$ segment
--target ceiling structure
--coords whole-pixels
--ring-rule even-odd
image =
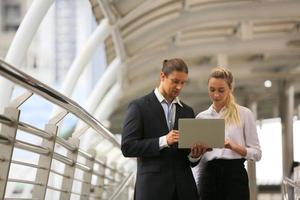
[[[295,104],[299,103],[300,95],[300,1],[295,0],[151,0],[90,0],[96,20],[100,22],[105,16],[113,27],[114,35],[109,37],[105,40],[107,59],[109,63],[117,56],[121,59],[122,65],[121,71],[123,75],[117,78],[122,84],[123,94],[117,107],[110,117],[112,132],[120,132],[127,106],[130,101],[151,91],[159,83],[159,73],[163,59],[177,57],[183,58],[189,66],[189,79],[180,96],[182,100],[194,108],[196,113],[207,108],[211,103],[207,95],[207,77],[212,68],[216,66],[222,66],[227,67],[232,71],[235,78],[235,96],[242,106],[253,100],[258,104],[258,118],[269,118],[278,115],[279,93],[279,84],[283,81],[290,81],[295,87]],[[264,88],[264,80],[272,80],[272,88]]]

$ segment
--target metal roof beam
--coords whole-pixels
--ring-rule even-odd
[[[192,26],[196,24],[209,24],[220,21],[234,21],[232,20],[241,21],[239,20],[245,21],[265,19],[284,18],[293,18],[300,17],[299,6],[300,8],[300,1],[293,1],[264,2],[257,3],[257,2],[250,3],[244,4],[238,4],[234,5],[230,4],[230,6],[222,4],[224,6],[214,7],[209,7],[198,12],[182,12],[181,15],[173,19],[164,22],[154,27],[148,28],[146,27],[140,30],[137,30],[124,39],[126,45],[130,55],[133,55],[151,43],[156,41],[158,36],[161,38],[168,38],[174,35],[176,32]],[[126,17],[121,20],[121,21],[126,19]]]

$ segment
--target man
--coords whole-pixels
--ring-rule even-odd
[[[135,190],[135,200],[198,200],[196,185],[191,170],[190,166],[197,163],[200,157],[205,150],[201,145],[195,145],[190,149],[178,149],[179,132],[178,131],[178,118],[194,118],[194,112],[191,108],[179,100],[178,96],[186,81],[188,76],[188,67],[182,59],[174,58],[176,59],[165,60],[160,74],[160,82],[159,87],[149,94],[145,96],[135,100],[129,104],[127,114],[123,128],[121,150],[125,157],[137,157],[137,174]]]

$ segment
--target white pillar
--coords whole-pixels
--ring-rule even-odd
[[[290,171],[293,161],[293,122],[294,100],[294,87],[291,83],[287,81],[283,81],[279,88],[281,89],[280,94],[281,92],[280,99],[280,112],[282,127],[282,148],[283,162],[282,160],[283,168],[283,177],[288,176],[289,178]]]
[[[93,55],[93,54],[102,42],[104,41],[111,31],[111,27],[109,24],[107,19],[103,19],[100,24],[97,28],[93,33],[85,45],[81,50],[81,51],[72,64],[68,72],[64,81],[61,89],[60,92],[69,97],[71,95],[76,84],[85,67],[91,59]],[[56,106],[52,114],[53,115],[54,115],[59,112],[58,106],[57,108]]]
[[[257,192],[256,175],[256,164],[255,162],[251,160],[247,160],[247,166],[249,181],[250,199],[251,200],[256,200],[257,198]],[[252,101],[249,106],[250,109],[253,113],[255,120],[257,119],[257,103]]]
[[[94,32],[89,39],[86,44],[82,49],[80,53],[77,58],[76,58],[72,64],[64,82],[62,87],[61,92],[67,96],[71,95],[74,87],[85,66],[87,65],[93,55],[93,53],[106,38],[109,34],[111,30],[111,26],[108,23],[107,19],[103,19],[102,21]]]
[[[217,65],[221,67],[228,67],[228,56],[225,54],[218,54],[217,57]]]
[[[298,105],[297,108],[297,115],[299,121],[300,118],[300,105]]]
[[[97,109],[94,115],[96,119],[98,119],[101,123],[109,118],[117,106],[119,102],[119,99],[122,95],[121,85],[117,83],[110,89],[110,90],[103,99]],[[94,131],[90,128],[85,135],[81,137],[81,147],[84,149],[90,148],[94,148],[95,147],[91,145],[91,141],[96,141],[100,139],[102,139],[98,137],[100,136],[96,137],[98,135],[95,133],[93,134]]]
[[[99,80],[93,90],[91,94],[90,94],[86,104],[85,103],[84,108],[89,112],[93,114],[94,114],[97,107],[102,100],[105,95],[115,82],[116,82],[117,78],[116,74],[118,74],[118,69],[121,70],[120,67],[120,60],[121,59],[117,58],[113,60],[113,61],[107,68],[104,73]],[[76,130],[80,129],[84,126],[84,122],[79,122],[79,123],[76,128]]]
[[[95,116],[100,122],[108,119],[117,107],[119,103],[119,101],[122,95],[121,85],[118,83],[116,83],[110,90],[103,99],[97,109]]]
[[[47,12],[53,3],[54,0],[35,0],[32,4],[24,18],[14,38],[6,56],[5,61],[17,67],[21,65],[24,60],[25,56],[35,34],[39,27],[39,26]],[[13,83],[4,78],[0,77],[0,89],[2,96],[0,100],[0,113],[2,113],[5,106],[8,104],[12,94],[13,88]]]

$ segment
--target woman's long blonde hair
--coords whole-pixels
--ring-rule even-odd
[[[209,82],[210,78],[223,79],[227,84],[230,90],[229,95],[226,101],[225,106],[226,108],[222,114],[222,116],[225,120],[226,125],[230,124],[234,124],[239,125],[240,123],[240,116],[238,110],[238,105],[235,101],[235,98],[232,93],[233,89],[233,76],[231,72],[228,69],[220,67],[217,67],[213,69],[208,79]]]

